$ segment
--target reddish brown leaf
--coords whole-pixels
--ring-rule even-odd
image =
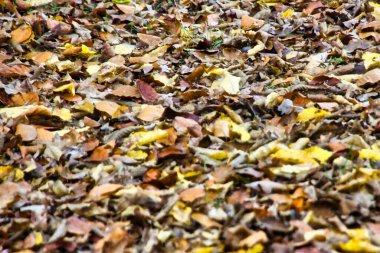
[[[155,89],[147,83],[139,79],[136,80],[136,81],[138,89],[140,93],[140,94],[144,100],[149,102],[153,102],[158,99],[158,95]]]

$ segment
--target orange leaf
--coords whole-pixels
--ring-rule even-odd
[[[255,29],[259,28],[263,26],[265,22],[262,20],[257,19],[247,16],[243,16],[241,20],[241,25],[242,29],[247,30]]]
[[[18,43],[28,43],[32,38],[33,40],[34,34],[32,30],[32,27],[28,25],[24,25],[11,32],[11,38]]]
[[[195,188],[190,188],[183,191],[180,195],[181,200],[186,202],[190,202],[194,201],[194,200],[205,196],[205,192],[203,188],[193,187]]]
[[[39,102],[39,98],[37,93],[29,92],[31,93],[23,93],[14,95],[11,99],[14,104],[18,106],[26,105],[30,104],[34,104]]]

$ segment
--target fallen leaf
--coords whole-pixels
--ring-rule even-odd
[[[18,124],[17,127],[16,131],[16,135],[22,136],[21,137],[23,141],[31,141],[37,138],[37,132],[35,127],[30,125],[22,124]]]
[[[165,110],[165,108],[160,105],[143,105],[142,104],[140,113],[136,117],[144,121],[153,121],[157,120],[161,118]]]
[[[140,93],[140,94],[145,101],[153,102],[153,101],[157,100],[158,96],[158,95],[155,89],[147,83],[143,81],[138,79],[137,81],[136,79],[137,86]]]
[[[111,117],[113,117],[115,116],[117,111],[118,111],[119,106],[117,103],[110,101],[100,101],[95,104],[95,108],[100,111],[105,113]]]
[[[241,25],[242,29],[247,30],[255,29],[259,28],[263,26],[265,22],[262,20],[256,19],[252,17],[247,16],[243,16],[241,19]]]
[[[132,133],[129,138],[134,144],[133,144],[132,148],[139,146],[145,145],[156,141],[160,139],[168,138],[170,136],[169,135],[168,131],[159,129],[154,129],[156,130],[148,131],[141,131]]]
[[[313,107],[310,107],[303,110],[299,113],[298,112],[297,121],[302,122],[307,122],[313,119],[314,119],[327,116],[331,114],[330,112]]]
[[[113,49],[115,54],[122,55],[128,55],[132,53],[135,48],[135,46],[127,43],[122,43],[124,44],[120,44],[113,47],[115,48]]]
[[[190,188],[185,190],[180,193],[180,197],[182,201],[187,202],[192,202],[197,199],[205,196],[205,192],[203,188],[193,187],[195,188]]]
[[[11,34],[11,38],[18,43],[27,43],[31,41],[34,37],[34,34],[31,26],[29,25],[23,25],[12,31]]]
[[[380,67],[380,53],[365,52],[362,56],[362,58],[364,61],[364,65],[366,69],[368,69],[372,67]]]
[[[369,83],[370,84],[374,84],[380,81],[380,69],[378,68],[371,70],[367,72],[361,77],[359,78],[357,82],[359,86],[361,86],[365,85]]]
[[[211,88],[211,89],[215,90],[216,89],[221,89],[227,93],[231,95],[235,95],[239,93],[240,89],[240,81],[241,79],[242,78],[231,75],[229,72],[225,71],[219,78],[212,83]]]
[[[104,184],[97,186],[96,186],[93,188],[91,190],[87,195],[86,200],[89,201],[99,201],[111,195],[124,188],[124,186],[119,184],[115,184],[107,183],[108,184]]]
[[[130,57],[129,60],[130,63],[149,63],[157,61],[159,58],[165,54],[169,47],[170,46],[160,46],[154,50],[140,57]]]
[[[133,86],[127,85],[121,85],[123,86],[119,86],[115,89],[112,92],[113,95],[121,97],[140,97],[139,89]]]

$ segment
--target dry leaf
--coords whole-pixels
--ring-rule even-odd
[[[16,135],[20,135],[23,141],[31,141],[37,138],[37,132],[35,127],[30,125],[20,124],[18,124],[17,127],[16,131]]]
[[[137,81],[136,79],[137,87],[138,89],[142,98],[146,101],[152,102],[158,99],[158,95],[155,89],[147,83],[139,79]]]
[[[144,121],[153,121],[157,120],[161,118],[165,110],[161,105],[143,105],[142,104],[140,113],[136,117]]]
[[[107,114],[111,117],[113,117],[115,116],[117,111],[118,111],[119,106],[117,103],[110,101],[100,101],[95,104],[95,108],[98,110]]]
[[[27,43],[31,41],[34,37],[34,34],[31,26],[29,25],[24,25],[17,28],[17,29],[12,31],[11,34],[12,40],[16,41],[18,43]]]

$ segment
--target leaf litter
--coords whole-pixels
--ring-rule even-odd
[[[2,0],[0,5],[0,248],[2,252],[174,252],[210,253],[313,252],[380,252],[380,188],[379,179],[380,157],[380,32],[380,4],[376,1],[281,1],[277,0],[245,1],[170,0],[158,1],[113,0],[109,1],[19,1]]]

